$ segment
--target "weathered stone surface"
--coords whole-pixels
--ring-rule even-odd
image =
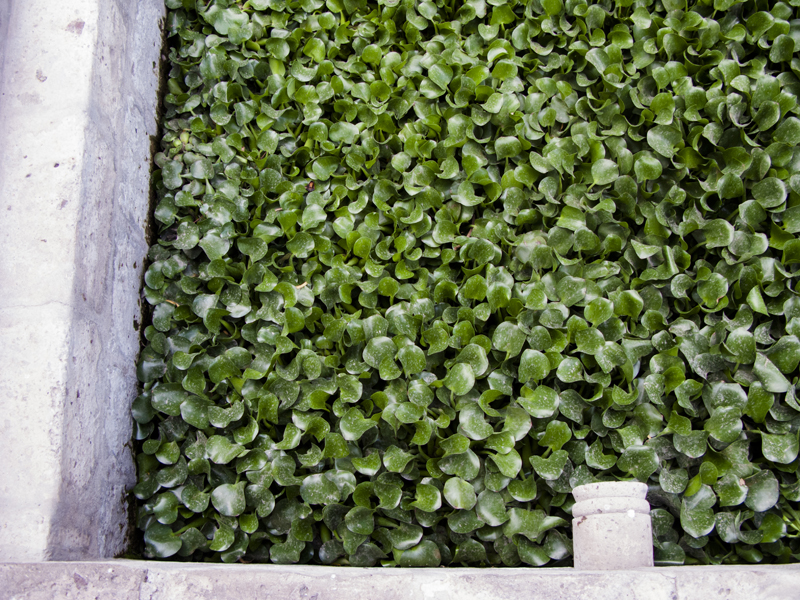
[[[594,600],[673,600],[674,580],[655,571],[608,573],[579,573],[572,569],[505,568],[501,569],[403,569],[312,567],[267,565],[222,565],[218,566],[156,565],[150,564],[146,581],[142,587],[142,597],[151,600],[161,600],[190,597],[199,600],[222,598],[249,600],[350,600],[356,598],[371,598],[383,600],[502,600],[532,598],[544,598],[555,600],[573,600],[579,598],[590,598]]]
[[[572,492],[577,501],[573,507],[573,530],[574,564],[578,570],[606,570],[629,569],[653,566],[652,529],[649,504],[645,498],[648,486],[639,482],[604,482],[578,486]]]
[[[792,600],[800,598],[800,565],[774,566],[741,566],[693,567],[673,567],[663,570],[675,575],[677,584],[676,590],[679,600],[708,600],[712,599],[737,600]]]
[[[11,2],[4,2],[0,4],[0,57],[5,56],[5,43],[7,38],[8,24],[8,17],[9,17]],[[3,75],[4,61],[0,59],[0,83],[3,79]],[[0,86],[0,94],[3,92]]]
[[[387,600],[522,600],[526,599],[573,600],[579,599],[604,600],[788,600],[798,597],[797,589],[800,582],[800,565],[650,568],[609,572],[582,572],[569,568],[435,569],[371,569],[266,565],[225,565],[115,560],[114,561],[17,564],[0,564],[0,596],[17,600],[38,600],[47,598],[145,600],[179,599],[284,600],[343,600],[364,599]]]
[[[580,570],[605,570],[628,569],[653,566],[652,526],[650,516],[629,510],[628,513],[598,514],[593,516],[583,516],[572,520],[575,567]]]
[[[133,461],[128,446],[131,435],[130,404],[136,392],[135,359],[139,349],[140,283],[146,250],[145,229],[149,200],[150,136],[156,134],[156,108],[163,0],[74,0],[70,2],[30,1],[0,3],[0,280],[3,288],[0,303],[0,437],[0,561],[111,557],[123,549],[127,524],[126,491],[134,481]]]
[[[91,563],[63,563],[51,562],[22,564],[0,563],[0,597],[12,600],[139,600],[141,585],[147,571],[140,566],[129,566],[115,562]]]

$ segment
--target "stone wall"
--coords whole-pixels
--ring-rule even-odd
[[[3,64],[0,79],[0,322],[0,516],[0,560],[27,561],[111,557],[123,550],[127,533],[126,493],[134,482],[135,472],[130,447],[131,431],[130,404],[136,393],[135,361],[140,341],[142,267],[147,250],[146,225],[149,209],[151,138],[155,133],[164,0],[75,0],[65,3],[42,0],[0,2],[0,36]]]
[[[800,576],[799,565],[677,567],[673,568],[648,568],[617,571],[578,571],[568,568],[477,568],[399,569],[269,565],[233,565],[116,560],[90,563],[45,563],[29,565],[0,564],[0,584],[12,597],[29,600],[48,600],[52,598],[68,598],[76,600],[172,600],[188,598],[194,600],[349,600],[353,598],[381,600],[519,600],[529,599],[568,600],[788,600],[798,597],[797,586]]]

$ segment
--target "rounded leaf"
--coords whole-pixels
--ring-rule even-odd
[[[454,509],[472,509],[475,505],[477,501],[477,496],[472,485],[460,478],[454,477],[446,481],[443,492],[446,500]]]
[[[456,363],[449,371],[444,381],[444,385],[456,395],[463,395],[467,393],[474,387],[475,381],[475,376],[471,366],[464,363]]]

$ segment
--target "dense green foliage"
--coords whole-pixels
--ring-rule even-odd
[[[800,261],[800,129],[798,0],[467,0],[167,0],[170,67],[162,151],[156,156],[159,238],[151,250],[144,294],[154,308],[138,370],[144,388],[133,407],[139,448],[139,518],[148,557],[399,566],[569,564],[571,488],[590,481],[633,478],[649,483],[658,563],[789,562],[800,554],[797,369],[800,358],[800,300],[795,289]]]

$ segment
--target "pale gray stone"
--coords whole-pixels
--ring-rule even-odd
[[[141,585],[146,575],[146,570],[140,565],[126,565],[115,562],[87,563],[53,562],[20,564],[0,563],[0,597],[9,600],[140,600]]]
[[[674,600],[675,580],[656,571],[608,573],[579,573],[572,569],[503,568],[499,569],[448,568],[428,569],[398,569],[315,567],[264,565],[181,566],[172,564],[156,565],[150,564],[146,581],[142,584],[142,598],[157,600],[192,598],[199,600],[226,598],[246,600],[340,600],[363,599],[398,600],[502,600],[532,598],[545,598],[549,600],[573,600],[585,598],[593,600]]]
[[[388,600],[505,600],[513,599],[582,600],[785,600],[795,599],[800,581],[800,565],[770,566],[675,567],[593,572],[567,568],[429,569],[395,569],[241,564],[221,565],[143,561],[113,560],[114,561],[11,564],[0,564],[0,597],[16,600],[41,600],[55,598],[78,600],[177,600],[188,598],[195,600],[342,600],[365,599]]]
[[[612,481],[610,482],[600,482],[581,485],[574,488],[572,492],[574,497],[577,502],[598,498],[606,498],[619,497],[645,499],[647,494],[648,488],[646,484],[638,481]]]
[[[652,528],[649,504],[645,498],[648,486],[639,482],[604,482],[578,486],[572,491],[576,501],[572,510],[573,517],[572,521],[575,568],[579,570],[613,570],[652,567],[654,563],[653,558]]]
[[[148,213],[151,137],[157,133],[156,112],[163,0],[73,0],[66,2],[27,0],[20,2],[0,1],[0,258],[0,411],[0,552],[0,561],[112,557],[124,549],[128,520],[126,495],[136,477],[130,447],[131,429],[130,404],[136,393],[135,359],[139,350],[140,293],[143,264],[147,249],[145,230]]]
[[[676,589],[678,600],[708,600],[712,599],[737,600],[795,600],[800,597],[800,564],[792,565],[731,565],[702,567],[696,566],[664,568],[659,570],[675,576],[677,584]]]

